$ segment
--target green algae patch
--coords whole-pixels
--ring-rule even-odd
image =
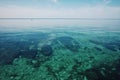
[[[90,33],[92,32],[90,31],[77,32],[77,29],[75,32],[69,31],[63,32],[65,31],[60,31],[60,32],[56,30],[49,32],[29,34],[30,35],[24,34],[21,39],[20,36],[14,36],[14,40],[12,42],[12,37],[11,39],[7,36],[9,38],[7,38],[3,36],[0,39],[0,80],[119,80],[120,78],[120,67],[120,57],[119,42],[120,38],[117,31],[117,34],[113,33],[109,33],[109,41],[108,38],[108,34],[104,32],[91,31],[94,33]],[[7,42],[4,44],[2,43]]]

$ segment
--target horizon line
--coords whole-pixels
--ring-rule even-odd
[[[81,19],[88,20],[86,19],[93,20],[120,20],[120,18],[58,18],[60,17],[56,18],[34,18],[36,17],[31,18],[27,17],[29,18],[21,18],[17,17],[19,18],[0,18],[1,19]]]

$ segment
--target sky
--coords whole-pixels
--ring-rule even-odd
[[[109,18],[120,19],[120,0],[0,0],[0,18]]]

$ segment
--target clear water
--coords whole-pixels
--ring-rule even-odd
[[[112,20],[104,19],[0,19],[0,74],[0,80],[119,80],[120,78],[120,44],[120,20],[110,19]]]

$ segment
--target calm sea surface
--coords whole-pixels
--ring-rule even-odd
[[[39,19],[31,18],[21,19],[17,18],[19,19],[0,19],[0,80],[120,80],[120,20],[118,19]]]

